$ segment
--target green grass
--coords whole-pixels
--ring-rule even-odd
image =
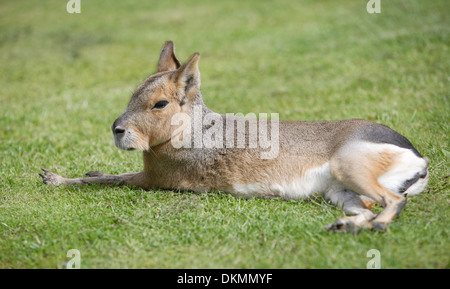
[[[81,14],[66,14],[66,1],[0,1],[0,268],[65,268],[67,250],[78,249],[81,253],[81,268],[365,268],[368,261],[366,254],[371,248],[381,251],[381,268],[449,268],[449,154],[450,114],[449,87],[449,2],[445,0],[425,1],[382,1],[382,14],[367,14],[365,0],[321,1],[116,1],[107,5],[102,1],[81,1]],[[41,166],[66,177],[78,177],[91,170],[118,173],[141,170],[142,164],[140,153],[119,151],[113,144],[110,125],[124,110],[135,87],[155,70],[160,49],[165,40],[174,40],[178,57],[183,61],[196,51],[201,53],[202,92],[207,106],[218,112],[279,112],[280,119],[309,120],[363,118],[388,125],[408,137],[420,152],[431,160],[429,188],[422,194],[409,200],[407,206],[386,232],[363,231],[358,235],[328,233],[323,227],[345,214],[320,198],[308,201],[244,200],[220,193],[215,194],[162,191],[145,191],[134,188],[99,186],[73,187],[51,187],[43,185],[38,174]]]

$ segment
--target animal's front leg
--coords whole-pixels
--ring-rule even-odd
[[[44,184],[51,185],[72,184],[76,184],[80,185],[85,184],[106,184],[115,185],[113,184],[122,185],[131,185],[140,186],[141,181],[140,174],[142,173],[128,173],[117,175],[110,175],[92,171],[86,174],[86,175],[90,177],[76,178],[65,178],[55,174],[47,170],[43,169],[44,174],[38,174],[42,177]]]

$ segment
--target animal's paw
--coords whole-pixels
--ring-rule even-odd
[[[85,175],[85,176],[92,177],[96,177],[103,176],[104,174],[100,172],[96,171],[89,171],[91,172],[87,172]]]
[[[348,232],[354,234],[358,232],[360,228],[353,223],[353,222],[349,220],[345,220],[341,219],[342,220],[337,220],[337,221],[331,224],[329,224],[325,227],[328,231],[344,233]]]
[[[369,222],[368,227],[373,230],[380,231],[386,231],[387,229],[387,225],[385,223],[381,222]]]
[[[43,174],[39,174],[42,178],[43,179],[43,183],[47,185],[56,185],[64,183],[64,178],[49,171],[45,169],[40,169],[45,173]]]

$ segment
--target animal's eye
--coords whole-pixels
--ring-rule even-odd
[[[169,101],[165,100],[160,100],[162,101],[158,101],[154,106],[152,109],[152,110],[155,109],[161,109],[165,107],[169,104]]]

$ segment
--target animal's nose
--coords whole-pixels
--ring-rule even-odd
[[[113,128],[113,131],[115,135],[120,135],[125,133],[125,129],[124,128],[120,126],[117,126]]]
[[[111,126],[114,135],[119,135],[124,134],[126,130],[125,129],[124,127],[120,125],[120,123],[117,118],[117,120],[113,123],[112,128]]]

